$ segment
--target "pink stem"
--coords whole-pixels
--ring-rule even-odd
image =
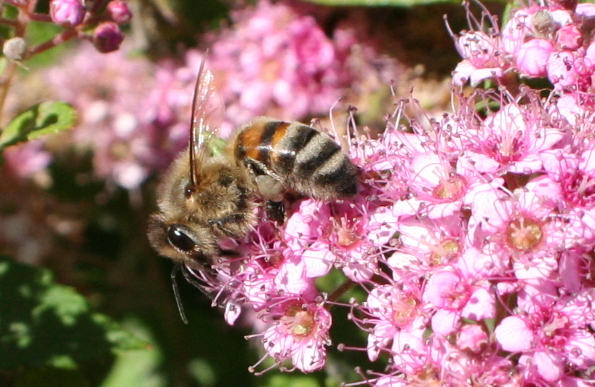
[[[26,54],[25,59],[29,58],[37,54],[52,48],[56,46],[72,39],[76,37],[79,33],[77,30],[69,29],[63,31],[47,41],[39,44],[28,49]]]

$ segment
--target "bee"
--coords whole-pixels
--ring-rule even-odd
[[[237,128],[226,145],[217,150],[216,134],[223,117],[223,106],[214,89],[212,73],[205,69],[204,59],[198,73],[193,101],[189,147],[175,160],[158,188],[157,211],[150,217],[148,235],[150,243],[157,252],[194,271],[211,272],[216,258],[226,254],[218,242],[223,238],[242,239],[259,223],[259,208],[263,208],[268,219],[282,225],[285,218],[284,197],[289,193],[328,201],[353,197],[358,191],[357,169],[338,144],[327,135],[307,125],[296,122],[287,122],[261,117]]]

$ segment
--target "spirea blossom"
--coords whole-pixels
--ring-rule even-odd
[[[453,81],[459,85],[469,82],[474,86],[487,79],[498,79],[502,82],[508,82],[501,79],[508,73],[513,73],[525,78],[547,78],[553,85],[556,90],[569,91],[593,92],[593,72],[595,68],[595,49],[592,39],[595,15],[595,4],[570,2],[563,7],[554,1],[543,3],[529,2],[525,5],[520,5],[513,9],[508,20],[500,30],[497,20],[484,10],[480,23],[473,18],[472,30],[464,32],[455,38],[456,45],[463,59],[453,73]]]
[[[339,23],[329,32],[314,18],[312,6],[293,2],[270,2],[266,0],[257,2],[255,7],[232,12],[233,26],[212,37],[214,41],[210,49],[209,65],[219,82],[221,96],[228,106],[223,133],[239,124],[246,122],[256,116],[267,115],[280,119],[291,120],[323,114],[350,90],[357,89],[371,77],[379,77],[384,84],[397,77],[389,63],[383,63],[364,33],[364,26],[353,23]]]
[[[405,119],[401,104],[381,136],[373,139],[354,129],[348,152],[360,170],[360,193],[355,199],[329,203],[305,198],[289,201],[288,218],[284,225],[273,225],[266,220],[238,246],[242,259],[218,260],[214,268],[225,281],[211,280],[216,302],[252,310],[260,328],[250,337],[261,341],[265,355],[273,363],[259,362],[254,372],[264,372],[271,367],[308,372],[324,367],[327,346],[332,344],[331,309],[348,307],[351,321],[368,335],[365,350],[371,362],[391,359],[386,371],[366,380],[371,385],[437,385],[458,386],[471,384],[513,386],[533,384],[559,386],[591,380],[595,362],[594,310],[595,300],[589,272],[595,242],[591,212],[595,204],[590,198],[591,158],[595,120],[576,128],[557,109],[558,98],[541,99],[535,90],[525,89],[516,97],[502,89],[495,91],[478,91],[469,96],[456,93],[457,109],[434,120]],[[321,289],[318,280],[341,272],[345,282],[338,294]],[[361,288],[367,296],[345,303],[337,302],[347,283]],[[479,113],[475,110],[476,103],[499,107]],[[340,345],[345,350],[352,349],[347,342]]]
[[[216,90],[226,107],[218,135],[224,138],[236,127],[260,115],[289,120],[305,120],[314,114],[324,115],[347,91],[382,73],[386,84],[391,76],[391,66],[374,63],[378,56],[370,47],[364,45],[360,51],[352,48],[360,43],[361,30],[339,25],[329,38],[315,19],[297,5],[281,2],[273,4],[263,0],[254,6],[232,13],[233,25],[217,34],[212,33],[207,61],[216,81]],[[128,58],[127,47],[106,57],[98,57],[86,47],[82,47],[47,74],[58,97],[72,104],[83,113],[75,135],[77,145],[87,146],[93,151],[94,169],[97,175],[126,189],[136,189],[153,173],[162,171],[187,144],[196,72],[204,56],[202,52],[192,49],[185,51],[179,60],[169,58],[153,63],[142,57]],[[120,45],[122,36],[117,23],[107,22],[99,25],[93,35],[92,42],[100,52],[111,52]],[[107,8],[115,19],[126,16],[125,2],[113,0]]]

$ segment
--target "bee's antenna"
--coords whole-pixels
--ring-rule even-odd
[[[198,140],[196,131],[200,128],[201,123],[197,123],[197,111],[201,82],[206,60],[206,56],[208,55],[208,50],[207,50],[198,70],[192,104],[192,110],[190,126],[191,127],[190,134],[189,145],[190,181],[191,186],[195,188],[197,181],[197,173],[196,158],[198,151],[198,146],[205,140],[201,138]],[[199,135],[203,135],[200,132]]]
[[[172,286],[178,310],[181,318],[184,324],[188,324],[188,322],[181,299],[179,290],[177,282],[177,275],[180,270],[184,273],[183,269],[183,265],[180,263],[175,263],[170,275],[172,282]]]

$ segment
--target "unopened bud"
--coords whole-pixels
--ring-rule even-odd
[[[9,39],[4,42],[3,49],[3,54],[9,59],[15,61],[21,61],[23,58],[27,48],[27,44],[25,40],[21,37],[14,37]]]
[[[583,45],[583,36],[581,30],[575,25],[567,25],[562,27],[558,30],[557,37],[557,42],[560,47],[566,50],[570,50],[572,51],[576,50]]]
[[[82,23],[85,15],[85,9],[80,0],[52,0],[50,4],[50,15],[53,21],[61,26],[68,28],[76,27]]]
[[[124,38],[123,34],[117,24],[113,22],[105,22],[100,24],[95,28],[92,41],[95,47],[99,52],[106,53],[114,51],[118,49]]]
[[[128,6],[128,1],[114,0],[107,4],[107,11],[111,17],[113,21],[119,24],[124,24],[129,22],[132,17],[132,14]]]

